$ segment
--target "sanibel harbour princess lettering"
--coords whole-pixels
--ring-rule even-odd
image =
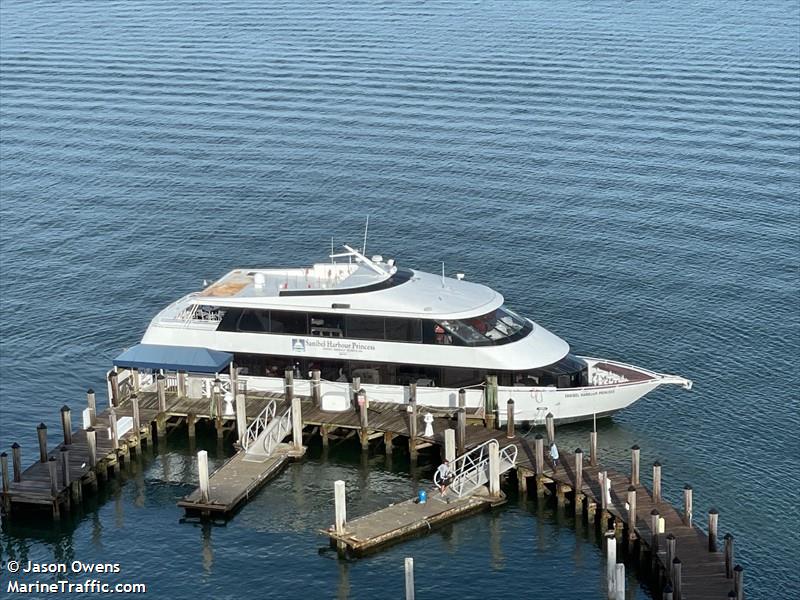
[[[329,351],[347,353],[355,353],[375,351],[375,345],[357,341],[353,341],[329,339],[305,339],[305,345],[306,349]]]

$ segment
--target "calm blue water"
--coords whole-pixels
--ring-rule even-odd
[[[56,432],[59,406],[82,407],[86,387],[100,388],[113,355],[138,340],[153,313],[170,301],[235,266],[307,263],[325,257],[331,241],[358,243],[366,214],[371,215],[370,248],[408,265],[438,272],[441,263],[500,290],[513,306],[569,340],[577,352],[624,360],[694,379],[694,391],[659,390],[600,427],[600,442],[606,461],[624,468],[629,445],[640,444],[645,465],[657,458],[664,464],[665,494],[677,504],[684,483],[693,483],[700,522],[711,505],[719,508],[721,533],[733,532],[750,598],[789,597],[798,584],[794,512],[798,418],[798,189],[800,185],[800,16],[797,2],[306,2],[1,1],[0,6],[0,276],[0,447],[20,441],[26,462],[34,457],[36,423],[43,420]],[[108,580],[148,583],[153,597],[397,598],[402,595],[402,558],[415,556],[419,596],[584,598],[602,595],[603,559],[596,543],[555,510],[517,503],[357,562],[336,561],[315,531],[331,522],[332,481],[347,479],[353,515],[409,495],[431,472],[375,457],[363,466],[357,452],[335,451],[291,467],[224,528],[181,524],[175,501],[194,486],[193,450],[177,435],[167,450],[153,457],[75,524],[56,530],[17,527],[0,534],[1,557],[121,562],[123,573]],[[563,430],[566,444],[587,446],[587,427]],[[631,598],[650,597],[631,580]],[[214,450],[214,440],[200,437],[198,445]]]

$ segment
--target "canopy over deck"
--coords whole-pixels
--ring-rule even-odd
[[[205,373],[214,373],[221,372],[229,366],[233,359],[233,354],[226,352],[218,351],[205,348],[146,344],[137,344],[122,353],[113,360],[113,365],[119,367],[146,369],[163,369],[169,371],[181,371]]]

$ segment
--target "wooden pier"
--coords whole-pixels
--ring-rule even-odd
[[[236,409],[224,410],[217,380],[212,398],[188,398],[179,384],[170,390],[160,377],[156,390],[121,389],[110,382],[110,407],[97,414],[94,391],[89,390],[82,427],[72,429],[70,408],[64,407],[61,412],[62,438],[52,449],[48,444],[48,429],[42,424],[37,429],[39,444],[37,461],[23,471],[21,449],[16,443],[11,448],[12,466],[5,451],[2,455],[2,509],[6,518],[13,518],[21,508],[47,507],[54,520],[81,504],[83,497],[119,471],[143,447],[183,424],[192,438],[199,419],[213,422],[219,439],[233,435],[238,447],[245,429],[275,400],[279,411],[297,411],[291,444],[283,444],[265,461],[248,460],[243,448],[179,504],[189,514],[229,516],[292,459],[303,455],[303,436],[320,435],[324,447],[336,439],[357,438],[363,450],[373,448],[392,453],[401,440],[414,460],[420,452],[432,452],[453,458],[494,439],[500,446],[516,446],[516,478],[520,494],[554,497],[561,509],[571,506],[576,516],[596,525],[606,538],[610,582],[624,580],[614,573],[625,565],[616,562],[617,550],[638,564],[638,572],[647,574],[657,596],[673,600],[718,597],[744,598],[742,568],[735,563],[733,536],[718,537],[719,514],[709,509],[709,532],[702,531],[693,523],[692,488],[685,486],[683,510],[679,511],[662,499],[662,465],[653,462],[653,490],[643,487],[639,476],[641,449],[631,448],[631,470],[623,474],[602,467],[597,453],[597,433],[590,434],[588,454],[560,450],[560,464],[555,469],[544,449],[557,436],[551,415],[547,421],[547,439],[538,434],[534,439],[518,436],[513,424],[513,404],[508,407],[508,426],[500,431],[492,426],[499,415],[490,415],[461,406],[440,410],[416,406],[413,387],[407,405],[369,402],[357,391],[351,411],[323,412],[318,398],[293,397],[289,373],[284,394],[248,391],[236,395]],[[433,495],[424,505],[407,499],[380,510],[348,521],[343,507],[331,528],[324,530],[334,545],[361,553],[501,503],[496,491],[486,490],[446,504]],[[419,429],[423,414],[431,413],[434,434],[426,437]],[[125,432],[118,430],[125,417],[129,418]]]

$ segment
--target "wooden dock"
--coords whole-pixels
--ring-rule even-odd
[[[662,500],[660,464],[653,463],[655,489],[647,490],[639,480],[640,449],[631,448],[631,473],[622,474],[601,467],[596,451],[596,432],[590,436],[588,458],[581,452],[561,452],[557,470],[544,455],[545,441],[540,434],[533,439],[517,436],[512,424],[502,431],[492,426],[497,417],[459,407],[435,410],[417,406],[413,399],[406,405],[354,402],[354,408],[343,412],[321,411],[318,398],[293,398],[300,412],[299,439],[281,448],[266,461],[248,461],[241,451],[210,477],[205,498],[198,489],[178,503],[190,514],[229,516],[293,458],[301,454],[303,429],[307,436],[320,435],[324,447],[336,439],[357,438],[363,450],[380,449],[391,454],[401,441],[413,459],[424,451],[456,456],[491,440],[516,446],[516,480],[520,493],[538,497],[553,496],[560,507],[572,506],[576,515],[595,525],[614,543],[608,546],[609,566],[618,568],[616,552],[625,552],[649,578],[656,595],[673,600],[729,596],[743,598],[743,571],[734,561],[732,535],[718,540],[719,514],[710,509],[708,533],[693,525],[692,488],[684,489],[684,506],[681,512]],[[86,400],[92,412],[92,427],[72,429],[69,407],[61,410],[63,440],[49,449],[47,427],[36,428],[39,438],[38,460],[22,471],[21,447],[12,446],[13,471],[6,452],[2,453],[2,510],[7,519],[26,507],[47,507],[55,520],[81,503],[83,496],[117,473],[144,444],[149,444],[183,424],[191,438],[200,419],[213,421],[219,439],[229,436],[238,441],[243,430],[274,400],[282,412],[291,406],[291,383],[287,373],[287,394],[246,391],[237,402],[238,415],[225,413],[219,392],[211,398],[190,398],[160,384],[157,391],[113,392],[113,406],[95,415],[94,393],[90,389]],[[333,528],[325,531],[334,542],[361,553],[497,504],[497,497],[479,493],[449,504],[432,497],[425,505],[406,500],[349,521],[337,518]],[[433,416],[433,436],[421,434],[419,423],[427,411]],[[123,434],[116,431],[120,417],[130,417],[135,425]],[[547,424],[548,438],[556,439],[551,417]],[[601,492],[604,476],[610,490],[606,499]]]

